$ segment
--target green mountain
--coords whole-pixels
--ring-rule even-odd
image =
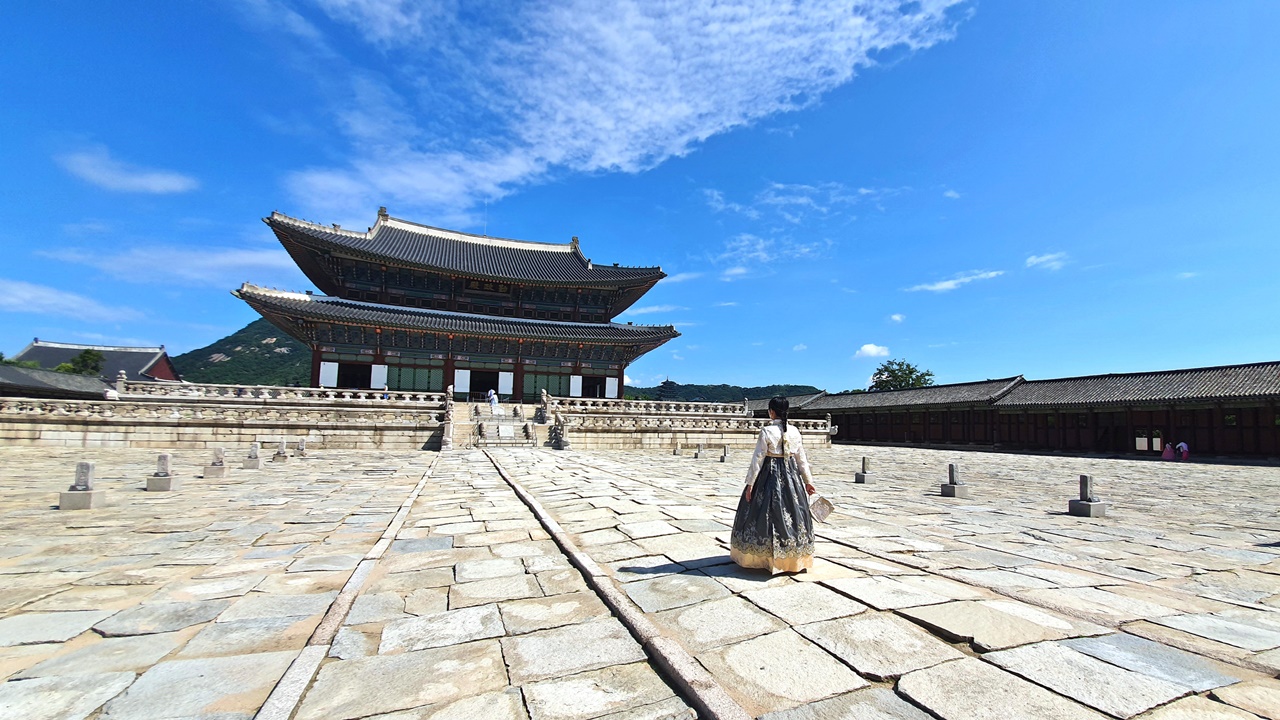
[[[209,345],[172,358],[183,379],[190,382],[233,384],[292,385],[308,386],[311,374],[311,354],[308,348],[286,334],[266,320],[260,318],[235,333]]]
[[[777,395],[790,396],[817,393],[820,389],[812,386],[784,384],[754,387],[745,387],[723,384],[713,385],[681,384],[668,381],[665,385],[645,388],[626,386],[625,391],[626,397],[642,399],[658,399],[661,386],[669,399],[681,401],[740,402],[745,398],[750,399],[770,398]]]

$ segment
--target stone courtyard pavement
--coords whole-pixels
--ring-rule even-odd
[[[737,569],[727,558],[728,532],[748,457],[738,452],[726,462],[651,452],[586,452],[513,449],[432,453],[321,450],[255,471],[233,468],[228,478],[202,480],[203,452],[174,453],[187,486],[174,494],[144,492],[157,452],[113,449],[1,448],[0,469],[0,718],[362,718],[644,720],[692,717],[710,682],[732,702],[724,715],[779,720],[853,720],[1123,718],[1179,719],[1280,718],[1280,469],[846,446],[811,452],[818,487],[838,508],[819,529],[818,561],[812,573],[774,576]],[[56,511],[57,493],[72,482],[76,460],[94,460],[111,505],[90,511]],[[1099,495],[1114,503],[1105,519],[1066,516],[1080,473],[1093,474]],[[647,626],[693,658],[690,671],[650,658]],[[948,462],[958,463],[974,495],[966,500],[939,497]],[[852,483],[861,455],[874,458],[875,484]],[[499,472],[499,466],[545,517],[541,522]]]

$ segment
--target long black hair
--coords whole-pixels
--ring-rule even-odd
[[[777,419],[781,420],[781,431],[782,431],[780,444],[783,455],[787,454],[785,444],[787,428],[787,421],[789,409],[789,400],[783,396],[775,396],[769,402],[768,409],[776,415]]]

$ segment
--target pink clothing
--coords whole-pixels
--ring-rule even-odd
[[[1174,446],[1170,443],[1166,443],[1163,450],[1162,455],[1162,460],[1174,460],[1175,458]]]

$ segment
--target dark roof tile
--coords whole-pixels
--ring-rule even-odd
[[[1207,402],[1280,397],[1280,361],[1250,364],[1139,373],[1114,374],[1028,381],[1015,388],[994,405],[1001,408],[1015,408],[1045,406],[1086,406],[1201,401]]]
[[[918,406],[943,405],[987,404],[1000,397],[1022,380],[1021,375],[1010,378],[964,383],[930,386],[911,389],[855,393],[830,394],[816,400],[805,407],[804,412],[831,412],[872,409],[906,408]]]

